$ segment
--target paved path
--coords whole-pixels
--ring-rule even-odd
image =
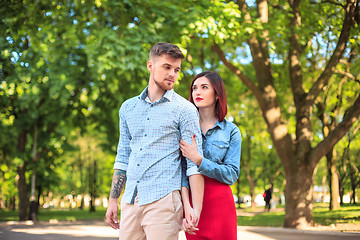
[[[107,226],[105,222],[99,221],[84,221],[80,222],[76,222],[44,223],[32,225],[31,223],[12,224],[6,223],[0,223],[0,239],[3,240],[111,240],[109,239],[116,240],[117,238],[118,232]],[[274,228],[248,227],[238,227],[238,239],[241,240],[310,240],[333,240],[337,239],[346,240],[360,240],[360,233],[348,233],[316,231],[304,231],[288,229]],[[180,232],[180,240],[184,240],[184,233]],[[218,239],[221,240],[227,240],[225,239]]]

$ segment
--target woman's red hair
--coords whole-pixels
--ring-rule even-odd
[[[189,101],[193,103],[195,106],[194,101],[192,95],[193,89],[193,85],[196,80],[201,77],[205,77],[209,80],[211,85],[214,89],[217,96],[218,96],[218,100],[216,101],[215,110],[216,117],[218,118],[219,122],[223,121],[227,113],[227,100],[225,88],[223,80],[218,73],[211,71],[205,71],[195,76],[191,84],[190,89],[190,94]]]

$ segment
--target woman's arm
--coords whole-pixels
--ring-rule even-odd
[[[221,164],[218,163],[205,158],[203,158],[202,162],[198,169],[203,174],[211,178],[213,178],[221,182],[226,184],[231,185],[235,183],[239,176],[240,170],[241,144],[241,135],[240,130],[235,126],[230,135],[229,146],[223,160]]]
[[[199,166],[198,170],[204,175],[217,180],[225,184],[232,185],[238,178],[240,171],[241,140],[241,134],[238,128],[235,126],[230,135],[229,146],[223,160],[221,164],[210,160],[204,157],[199,158],[198,154],[195,147],[193,147],[194,143],[191,145],[181,140],[180,148],[181,147],[182,154]]]
[[[189,189],[183,186],[181,189],[181,193],[183,205],[184,206],[185,218],[182,225],[184,231],[190,234],[196,234],[193,232],[199,230],[197,227],[199,221],[202,208],[204,189],[204,177],[200,174],[196,174],[189,177],[191,192],[192,192],[191,196],[193,205],[193,209],[190,204]]]

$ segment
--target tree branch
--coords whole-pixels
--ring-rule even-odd
[[[336,70],[336,67],[344,53],[349,38],[350,30],[354,23],[353,17],[356,13],[356,5],[355,1],[348,1],[345,10],[345,17],[342,28],[337,45],[335,49],[324,70],[310,90],[307,96],[306,104],[309,106],[313,105],[316,98],[322,91],[323,87],[327,85],[330,78]]]
[[[360,113],[360,96],[359,94],[355,102],[351,107],[347,109],[343,117],[343,121],[335,127],[333,131],[311,151],[309,158],[313,165],[315,167],[322,157],[326,155],[326,153],[330,151],[339,140],[347,133],[354,123],[358,120]]]
[[[261,98],[261,94],[259,90],[255,84],[238,68],[228,61],[225,57],[225,55],[219,45],[215,44],[210,48],[219,56],[219,57],[226,67],[238,77],[239,77],[242,82],[252,91],[256,98],[259,103],[259,104],[262,109],[264,105],[262,100]]]
[[[360,80],[358,79],[353,75],[351,73],[340,70],[336,70],[335,73],[337,73],[347,77],[355,81],[356,82],[360,83]]]

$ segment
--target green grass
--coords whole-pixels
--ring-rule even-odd
[[[360,204],[354,205],[350,204],[346,204],[339,209],[340,210],[329,211],[328,206],[323,204],[314,204],[314,216],[315,222],[319,225],[323,225],[328,226],[332,224],[337,224],[341,223],[350,224],[360,224]],[[40,209],[38,217],[38,221],[48,221],[51,219],[55,219],[59,221],[93,220],[100,219],[104,219],[106,209],[102,208],[97,208],[95,212],[90,213],[88,209],[83,210],[75,209],[70,210],[68,209]],[[238,216],[238,226],[254,226],[277,227],[281,227],[283,224],[285,212],[281,211],[264,212],[260,211],[259,213],[254,214],[251,216]],[[17,211],[10,211],[0,210],[0,221],[18,221],[18,215]],[[251,213],[252,209],[244,209],[244,213]]]
[[[332,224],[360,224],[360,204],[355,205],[351,204],[346,204],[337,210],[329,211],[328,205],[320,204],[314,204],[314,208],[313,212],[315,221],[317,225],[321,225],[328,226]],[[285,211],[260,212],[251,216],[238,216],[237,220],[239,226],[254,226],[277,227],[282,227],[285,215]],[[244,213],[249,213],[254,210],[248,209],[244,209]]]
[[[321,225],[342,224],[360,224],[360,204],[355,205],[351,204],[345,204],[345,205],[340,208],[340,209],[332,211],[329,211],[328,206],[319,206],[315,208],[314,209],[314,218],[316,223]]]
[[[39,212],[38,217],[38,221],[48,221],[51,219],[55,219],[59,221],[68,221],[85,220],[104,219],[105,217],[106,209],[102,208],[97,208],[95,212],[90,212],[89,209],[79,210],[81,209],[40,209]],[[18,212],[16,211],[8,211],[0,210],[0,221],[18,221]]]
[[[255,226],[276,227],[281,227],[283,224],[285,212],[281,211],[282,212],[268,212],[258,213],[253,216],[238,216],[237,218],[237,222],[239,226]]]

